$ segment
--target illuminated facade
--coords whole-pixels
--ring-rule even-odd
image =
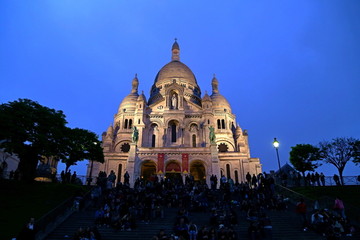
[[[201,96],[201,90],[192,71],[180,61],[180,49],[176,40],[172,47],[172,57],[170,62],[160,69],[150,91],[150,96],[148,101],[143,93],[139,95],[138,90],[139,81],[136,75],[133,79],[131,93],[123,99],[114,118],[114,122],[102,136],[105,159],[105,164],[94,163],[92,176],[96,176],[99,171],[116,172],[117,180],[123,181],[124,172],[129,172],[131,185],[138,178],[148,178],[156,173],[159,177],[184,177],[190,173],[195,180],[204,180],[209,184],[211,175],[216,175],[219,180],[222,174],[236,182],[244,181],[246,173],[257,174],[261,172],[261,165],[259,159],[250,157],[247,131],[240,128],[233,113],[230,105],[226,98],[220,94],[218,87],[219,83],[214,75],[212,82],[212,94]],[[216,137],[210,141],[211,126]],[[133,138],[134,126],[138,132],[138,137]]]

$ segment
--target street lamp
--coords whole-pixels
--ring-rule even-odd
[[[278,154],[279,143],[276,138],[274,138],[273,145],[276,150],[278,165],[279,170],[279,174],[281,174],[281,169],[280,165],[279,152]]]
[[[88,181],[88,185],[89,187],[92,181],[92,177],[93,165],[93,160],[91,160],[90,173],[89,174]],[[95,145],[97,145],[97,142],[92,143]]]

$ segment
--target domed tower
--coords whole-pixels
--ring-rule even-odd
[[[135,74],[135,76],[132,81],[132,89],[130,94],[124,98],[120,105],[118,109],[118,113],[123,112],[131,112],[135,111],[136,107],[137,98],[139,97],[138,91],[139,81],[137,77],[137,74]]]
[[[212,80],[212,95],[210,96],[212,101],[213,107],[216,110],[220,110],[222,111],[231,113],[232,112],[230,104],[224,96],[220,94],[219,89],[219,82],[215,75],[215,73]]]
[[[179,92],[176,90],[170,93],[166,92],[166,87],[172,84],[176,84],[181,86],[183,92],[184,98],[187,102],[197,105],[199,107],[201,107],[201,91],[196,80],[195,76],[188,66],[180,61],[180,49],[179,45],[175,39],[175,41],[171,50],[172,51],[171,62],[162,67],[156,76],[155,80],[150,92],[150,97],[148,103],[149,107],[150,106],[164,100],[168,102],[167,106],[171,109],[171,97],[173,96],[178,97]],[[178,105],[181,106],[181,99],[179,99]]]

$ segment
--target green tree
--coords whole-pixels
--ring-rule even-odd
[[[353,161],[357,164],[360,160],[359,147],[359,140],[354,138],[348,138],[342,137],[344,138],[336,138],[331,141],[326,141],[320,142],[320,150],[324,161],[335,166],[338,170],[339,175],[342,185],[344,185],[343,178],[343,171],[346,165],[349,161]]]
[[[72,129],[70,128],[66,128],[64,137],[63,142],[63,151],[59,157],[62,162],[66,164],[66,173],[71,165],[75,165],[79,161],[86,159],[103,163],[104,159],[103,150],[101,146],[101,142],[97,138],[96,134],[88,130],[77,128]]]
[[[18,99],[20,100],[2,104],[0,106],[0,148],[4,148],[5,152],[17,154],[20,160],[18,167],[21,179],[25,181],[31,181],[35,178],[37,164],[41,157],[46,156],[46,157],[59,155],[61,151],[61,146],[60,144],[63,138],[63,133],[66,123],[65,116],[62,111],[57,111],[41,105],[34,101],[27,99]]]
[[[317,162],[322,159],[321,158],[320,149],[310,144],[298,144],[295,146],[290,148],[292,148],[292,149],[290,153],[290,161],[291,163],[297,171],[301,172],[304,178],[305,178],[305,172],[308,171],[314,171],[319,165]]]

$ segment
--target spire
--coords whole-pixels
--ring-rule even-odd
[[[172,61],[180,61],[180,50],[179,46],[177,42],[177,38],[175,38],[175,41],[172,46]]]
[[[135,76],[133,80],[132,81],[132,89],[131,93],[136,93],[138,92],[138,88],[139,82],[137,76],[137,74],[135,74]]]
[[[212,90],[213,94],[215,93],[219,93],[218,86],[218,81],[215,74],[213,75],[212,84]]]

